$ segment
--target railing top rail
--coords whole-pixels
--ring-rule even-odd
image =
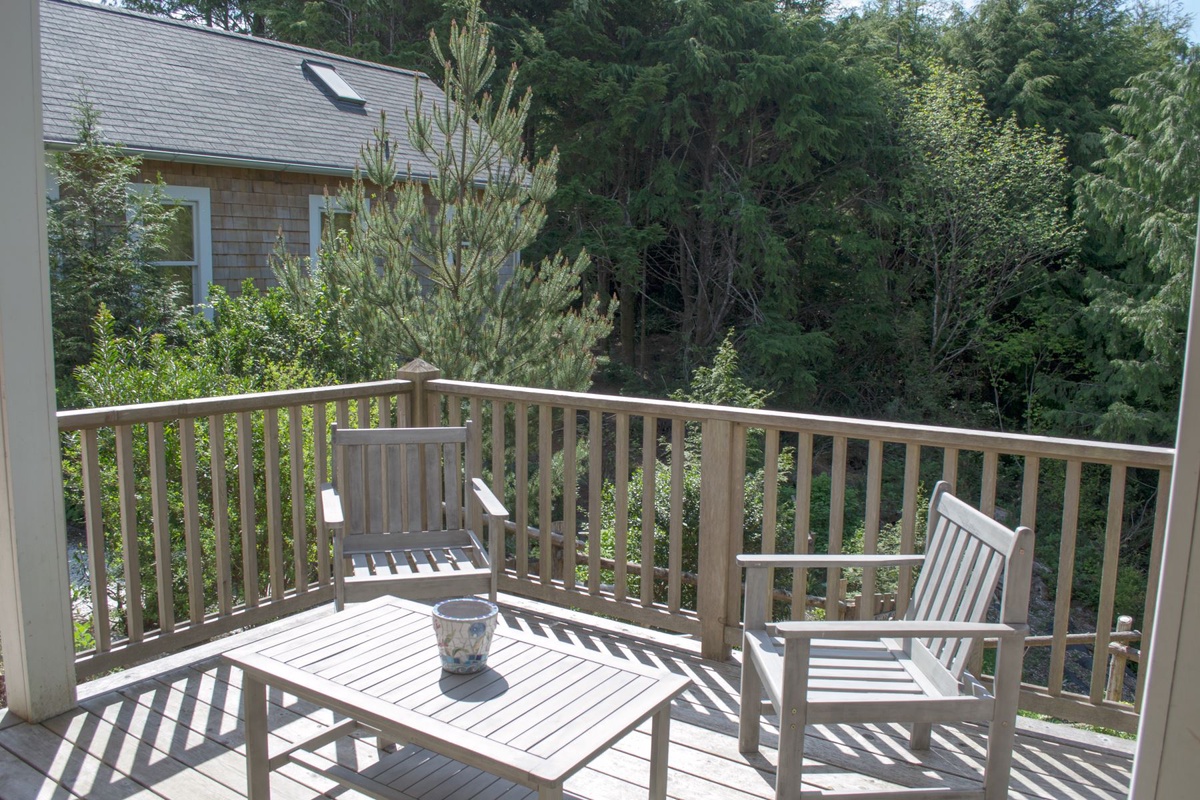
[[[653,415],[657,417],[696,420],[724,420],[744,425],[884,441],[971,450],[993,451],[1058,459],[1068,459],[1156,469],[1171,468],[1175,449],[1077,439],[964,429],[766,410],[757,410],[682,402],[518,387],[439,379],[427,382],[429,389],[445,393],[533,403],[546,403],[583,409]]]
[[[167,421],[188,418],[197,418],[211,415],[259,410],[407,392],[412,388],[412,381],[393,379],[383,381],[270,392],[246,394],[132,405],[59,411],[57,417],[60,432],[80,430],[117,425]]]

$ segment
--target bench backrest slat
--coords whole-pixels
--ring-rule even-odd
[[[1023,527],[1014,532],[950,494],[948,483],[939,482],[931,499],[926,542],[926,559],[913,592],[913,599],[905,616],[909,620],[976,622],[985,622],[1004,569],[1011,564],[1011,574],[1028,576],[1032,559],[1032,531]],[[921,639],[930,654],[957,680],[961,678],[970,656],[971,640],[948,638]],[[1002,622],[1024,624],[1027,620],[1029,596],[1028,578],[1014,582],[1006,581],[1000,616]]]
[[[342,500],[346,535],[447,530],[464,528],[465,471],[463,467],[463,452],[468,441],[468,427],[340,429],[335,425],[331,427],[331,443],[334,456],[333,479]]]

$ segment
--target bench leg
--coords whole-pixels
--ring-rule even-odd
[[[665,800],[666,796],[670,719],[670,705],[669,701],[653,716],[650,765],[649,800]]]
[[[915,750],[929,750],[931,741],[931,723],[913,723],[910,735],[910,749]]]
[[[1001,637],[998,643],[995,668],[993,717],[989,724],[984,781],[984,797],[988,800],[1003,800],[1007,798],[1015,735],[1015,721],[1018,704],[1024,649],[1022,639],[1014,641]]]
[[[759,751],[763,686],[748,646],[744,645],[740,689],[739,736],[739,751],[745,754]]]
[[[563,800],[563,785],[560,783],[552,785],[548,785],[544,784],[539,786],[538,791],[538,800]]]
[[[785,644],[782,694],[779,712],[779,723],[780,735],[775,800],[800,800],[802,789],[803,755],[807,712],[807,690],[811,641],[804,639],[788,639]]]

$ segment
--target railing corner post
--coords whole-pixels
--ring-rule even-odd
[[[397,371],[396,379],[412,381],[410,425],[414,427],[424,427],[437,423],[435,409],[436,395],[428,390],[427,382],[441,377],[441,370],[418,357],[407,363]]]
[[[702,423],[700,524],[699,533],[699,587],[697,609],[701,625],[701,651],[704,658],[726,661],[731,653],[725,639],[730,592],[734,589],[730,578],[733,573],[729,560],[734,541],[734,533],[731,526],[731,488],[734,472],[732,463],[734,427],[731,421],[707,419]]]

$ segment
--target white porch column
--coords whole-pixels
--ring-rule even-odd
[[[74,706],[74,664],[60,465],[56,422],[44,203],[45,187],[40,81],[38,0],[3,0],[0,4],[0,174],[0,500],[0,645],[3,649],[9,708],[21,717],[38,721]]]
[[[1149,648],[1149,665],[1141,716],[1131,795],[1136,800],[1169,800],[1195,796],[1200,782],[1200,590],[1200,233],[1198,229],[1180,414],[1163,560],[1163,569],[1157,597],[1156,619]]]

